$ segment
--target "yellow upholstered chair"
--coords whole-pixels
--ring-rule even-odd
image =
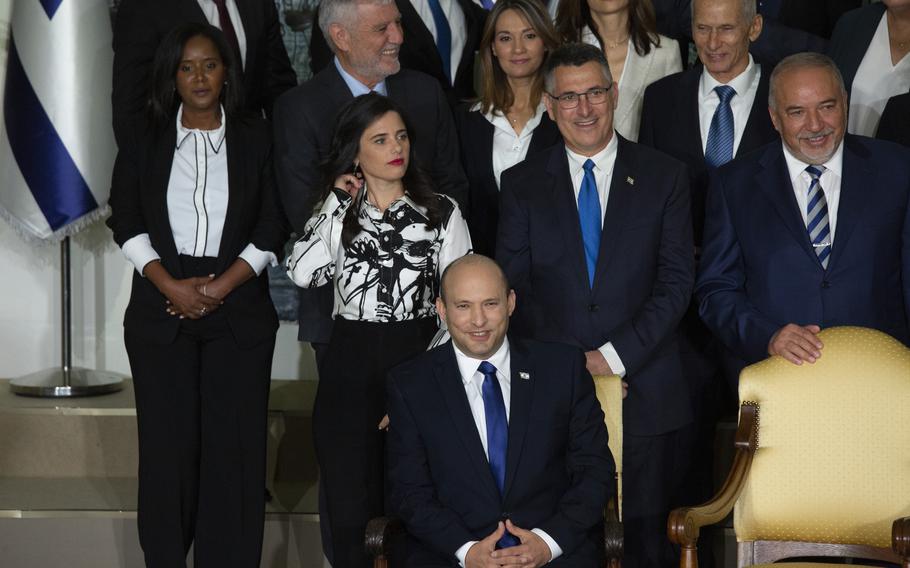
[[[623,540],[622,535],[622,471],[623,427],[622,416],[623,402],[621,380],[617,374],[608,376],[595,376],[594,380],[596,395],[603,411],[605,416],[605,422],[609,436],[609,447],[614,459],[616,470],[616,496],[608,505],[608,509],[605,513],[605,540],[609,566],[614,568],[621,565]]]
[[[673,510],[668,521],[668,536],[682,548],[681,567],[697,567],[696,546],[700,527],[722,520],[733,507],[739,567],[769,564],[785,558],[845,557],[897,563],[910,568],[910,519],[901,519],[910,515],[910,349],[881,332],[857,327],[840,327],[823,330],[819,336],[824,345],[821,358],[814,364],[795,365],[775,356],[742,370],[739,387],[741,406],[733,469],[718,495],[703,506]],[[831,566],[817,563],[788,563],[787,568]]]

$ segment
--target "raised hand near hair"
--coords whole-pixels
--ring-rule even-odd
[[[357,194],[363,186],[363,178],[360,172],[349,174],[343,174],[335,178],[334,187],[348,193],[352,198],[356,198]]]
[[[795,365],[800,365],[804,362],[814,363],[820,357],[823,344],[816,335],[822,330],[818,325],[812,325],[802,326],[790,323],[778,330],[772,337],[769,343],[768,350],[769,355],[780,355]]]

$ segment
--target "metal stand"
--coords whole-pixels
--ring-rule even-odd
[[[10,386],[12,392],[19,395],[49,398],[57,398],[100,395],[120,391],[123,386],[123,376],[119,374],[72,367],[72,343],[70,256],[70,239],[66,236],[61,243],[61,296],[62,318],[62,367],[47,369],[25,375],[12,380]]]

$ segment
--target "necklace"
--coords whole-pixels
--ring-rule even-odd
[[[615,42],[610,42],[605,40],[606,45],[607,49],[615,49],[621,45],[625,44],[628,40],[630,36],[628,35],[622,39]]]

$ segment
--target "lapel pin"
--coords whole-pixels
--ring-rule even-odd
[[[635,181],[630,175],[626,180],[627,184],[632,185],[634,185]]]
[[[530,375],[529,373],[524,371],[520,371],[519,373],[519,377],[524,380],[528,380],[530,379]]]

